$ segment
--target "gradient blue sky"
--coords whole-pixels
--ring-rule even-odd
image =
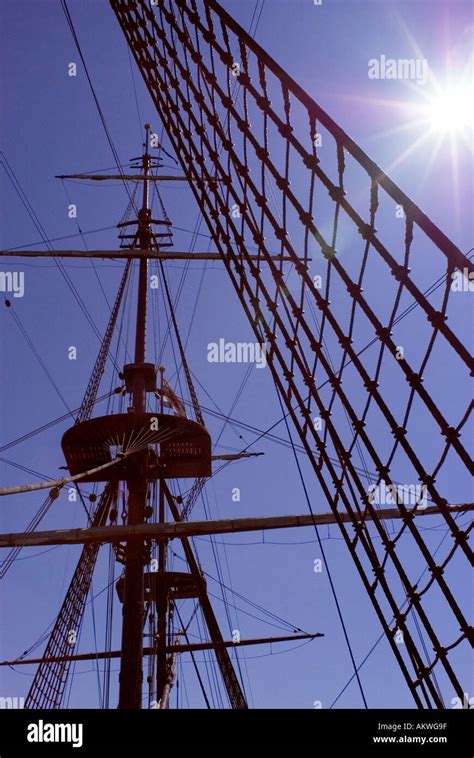
[[[402,130],[422,100],[418,88],[401,81],[373,81],[367,77],[367,62],[372,57],[414,58],[414,41],[440,81],[448,73],[456,79],[472,59],[473,9],[472,2],[323,0],[323,6],[314,6],[311,0],[266,0],[255,38],[445,232],[465,252],[473,245],[473,155],[464,141],[444,139],[436,151],[437,135],[430,135],[404,160],[399,160],[418,138],[425,136],[426,124]],[[122,186],[65,184],[69,197],[53,175],[113,167],[114,163],[59,2],[52,0],[0,1],[0,18],[3,40],[0,56],[1,146],[50,239],[77,233],[77,223],[66,216],[69,201],[77,204],[80,230],[109,229],[86,237],[88,248],[117,246],[115,226],[129,201]],[[267,532],[264,545],[260,533],[217,538],[215,549],[222,563],[224,584],[300,628],[325,633],[325,637],[304,646],[290,643],[240,650],[239,657],[251,706],[311,708],[316,699],[328,708],[353,673],[326,576],[313,573],[313,563],[320,555],[313,530]],[[2,262],[0,270],[25,270],[25,296],[13,306],[71,409],[79,405],[100,345],[53,262]],[[113,14],[105,0],[70,0],[69,7],[98,96],[122,163],[139,154],[146,120],[159,132],[160,123]],[[243,342],[253,338],[222,265],[195,263],[187,275],[177,314],[187,336],[201,278],[203,282],[187,350],[193,372],[222,411],[229,413],[248,367],[236,365],[209,366],[206,345],[223,337]],[[54,620],[80,550],[68,547],[49,550],[25,549],[1,585],[0,659],[12,659],[31,646]],[[263,439],[254,446],[266,456],[229,466],[206,486],[207,515],[217,518],[306,512],[306,506],[291,451]],[[0,446],[64,413],[65,408],[3,305],[1,313],[1,353]],[[382,631],[336,526],[320,531],[357,662],[364,658]],[[382,640],[360,672],[369,707],[413,707],[413,702],[387,643]],[[102,333],[108,320],[107,302],[114,299],[122,265],[98,260],[95,273],[89,262],[73,261],[66,268]],[[253,370],[232,415],[263,430],[282,416],[268,371]],[[69,424],[65,423],[1,455],[53,478],[63,462],[59,440]],[[38,243],[38,235],[2,169],[0,174],[1,248]],[[175,227],[175,249],[188,249],[200,215],[189,190],[176,183],[161,193]],[[238,627],[243,638],[283,634],[243,601],[227,596],[240,610],[231,607],[228,618],[219,599],[213,601],[226,638]],[[45,497],[40,493],[2,499],[0,514],[1,532],[22,531]],[[90,661],[77,665],[69,706],[98,708],[97,673]],[[94,640],[92,605],[88,603],[80,647],[83,652],[104,648],[105,592],[94,601],[97,636]],[[84,525],[84,515],[79,504],[69,502],[63,492],[41,527],[60,528]],[[34,668],[0,669],[0,696],[26,696]],[[190,659],[184,655],[177,674],[191,706],[204,707]],[[161,295],[153,303],[156,327],[149,330],[149,355],[155,360],[166,323]],[[222,5],[248,30],[255,7],[255,0],[230,0]],[[454,322],[467,340],[472,333],[465,295],[456,300]],[[240,450],[253,436],[242,431],[243,441],[228,425],[220,441],[220,451]],[[305,460],[301,460],[315,511],[329,510]],[[1,462],[2,486],[31,482],[32,476]],[[194,541],[205,570],[215,578],[217,571],[208,539]],[[93,583],[94,594],[101,592],[107,583],[107,550],[103,548]],[[451,477],[451,503],[473,495],[471,483]],[[362,704],[359,690],[353,681],[335,706],[359,708]],[[433,551],[444,534],[439,519],[428,519],[425,538]],[[172,263],[167,266],[172,292],[176,294],[184,266]],[[201,221],[195,250],[211,249],[207,230]],[[467,603],[470,591],[469,579],[459,570],[456,578]],[[111,706],[116,705],[118,661],[113,662]],[[450,366],[443,367],[435,390],[444,394]],[[115,604],[114,647],[120,645],[119,606]],[[205,417],[214,440],[220,434],[222,422]],[[168,341],[163,361],[173,376],[174,358]],[[408,343],[416,335],[417,321],[413,318],[404,335]],[[82,246],[80,238],[54,242],[55,247]],[[223,600],[219,584],[208,578],[209,590]],[[78,62],[78,77],[66,76],[70,61]],[[461,383],[457,400],[466,405],[467,384]],[[66,359],[70,344],[78,348],[78,361]],[[198,385],[199,400],[209,408],[213,404]],[[103,390],[118,383],[109,369]],[[241,488],[241,503],[232,502],[233,487]],[[194,510],[195,519],[205,515],[201,500]],[[459,658],[469,682],[468,658]],[[442,689],[448,705],[452,694],[447,686]],[[424,568],[408,553],[406,562]],[[283,423],[274,432],[286,437]]]

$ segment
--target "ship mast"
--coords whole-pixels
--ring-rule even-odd
[[[164,369],[160,367],[160,387],[157,386],[157,366],[146,361],[148,263],[150,259],[215,259],[218,255],[163,251],[173,245],[171,223],[168,218],[152,219],[149,194],[150,182],[185,179],[149,172],[154,168],[161,168],[161,162],[150,155],[150,125],[146,124],[142,156],[133,159],[134,174],[73,174],[57,178],[96,180],[118,179],[143,182],[142,203],[138,211],[130,195],[130,206],[136,209],[136,218],[119,222],[121,249],[86,251],[89,257],[139,259],[134,362],[125,365],[120,376],[130,397],[128,412],[90,418],[127,277],[128,267],[124,273],[111,320],[94,369],[94,374],[74,426],[63,435],[62,447],[73,481],[108,482],[114,491],[118,482],[126,481],[128,496],[125,530],[130,530],[124,540],[109,537],[117,527],[107,526],[105,540],[115,543],[116,559],[124,565],[124,572],[116,587],[123,609],[119,698],[119,709],[141,709],[142,703],[144,655],[151,657],[147,681],[149,698],[156,698],[156,708],[168,708],[177,655],[185,650],[213,649],[232,708],[243,709],[249,707],[228,651],[237,643],[224,639],[208,595],[205,577],[186,533],[180,536],[188,572],[167,571],[167,543],[172,536],[158,535],[158,559],[153,570],[145,570],[151,559],[151,539],[143,530],[151,527],[165,530],[169,525],[165,520],[168,510],[176,527],[185,527],[187,516],[207,477],[212,475],[212,461],[223,456],[211,456],[211,438],[204,424],[187,363],[163,269],[162,276],[196,418],[191,421],[183,411],[184,407],[163,378]],[[56,641],[63,627],[68,628],[69,608],[77,608],[78,586],[84,602],[87,591],[78,567],[33,683],[28,701],[31,708],[44,701],[59,708],[69,664],[78,657],[61,648],[60,666],[51,680],[48,667],[58,659]],[[170,640],[167,631],[176,599],[195,598],[200,605],[210,639],[209,643],[190,644],[185,632],[177,632]],[[194,484],[181,511],[167,484],[166,479],[194,479]],[[78,251],[17,251],[16,256],[83,257]],[[149,485],[155,481],[159,483],[157,514],[148,502]],[[287,637],[271,638],[265,637],[258,640],[239,640],[239,646],[285,641]],[[160,398],[159,412],[147,412],[147,393]],[[151,645],[144,647],[144,629],[147,613],[150,624]],[[244,452],[223,458],[235,460],[259,454]],[[164,394],[175,413],[163,414]],[[296,638],[313,639],[322,635],[304,633]],[[97,658],[114,657],[117,653],[98,652]],[[272,518],[263,518],[261,526],[270,525]],[[107,514],[103,516],[91,528],[99,527]],[[103,537],[94,538],[92,542],[103,543]],[[153,513],[154,524],[145,524]],[[241,526],[232,524],[232,531],[238,531]],[[153,230],[154,225],[161,225],[159,233]],[[282,262],[285,257],[276,255],[275,260]],[[0,255],[10,255],[10,251],[0,251]],[[180,642],[184,633],[186,644]],[[217,527],[211,525],[209,534]]]
[[[121,663],[119,681],[119,708],[129,708],[136,709],[141,708],[143,668],[144,587],[144,541],[136,538],[127,541],[125,552],[125,564]],[[148,258],[142,257],[139,262],[139,273],[136,324],[135,351],[135,363],[128,367],[133,376],[132,385],[132,405],[129,411],[138,414],[144,414],[146,407],[145,374],[147,297]],[[146,450],[138,454],[133,462],[131,475],[127,480],[128,494],[128,525],[136,525],[143,523],[147,489],[147,481],[145,475]],[[151,160],[148,150],[150,125],[146,123],[145,130],[146,136],[142,158],[143,184],[142,206],[138,214],[138,245],[141,250],[148,250],[151,246],[151,214],[148,205],[148,176]]]

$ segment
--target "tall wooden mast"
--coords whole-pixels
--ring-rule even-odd
[[[119,708],[132,708],[136,709],[141,708],[143,667],[144,585],[144,541],[139,539],[132,539],[127,541],[125,553],[125,572],[123,606],[122,651],[119,684]],[[144,414],[146,407],[145,375],[147,294],[148,258],[140,258],[139,269],[135,344],[135,363],[128,368],[133,371],[131,413]],[[127,480],[128,492],[128,525],[136,525],[143,523],[147,488],[145,466],[146,450],[138,454],[133,463],[131,475]],[[146,251],[151,245],[150,211],[148,205],[148,175],[151,159],[148,151],[149,139],[149,124],[145,128],[146,136],[142,161],[142,168],[144,176],[142,206],[138,214],[138,247]]]

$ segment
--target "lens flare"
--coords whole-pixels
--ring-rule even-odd
[[[460,86],[448,89],[432,97],[424,108],[426,119],[429,124],[432,131],[440,133],[452,133],[465,132],[474,128],[474,99],[472,89]]]

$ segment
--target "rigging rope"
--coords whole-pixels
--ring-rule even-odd
[[[24,530],[25,534],[28,534],[35,530],[46,514],[59,493],[54,493],[55,496],[49,493],[43,504]],[[13,563],[16,559],[21,550],[21,546],[17,546],[12,549],[2,563],[0,569],[0,580],[3,579]]]
[[[125,266],[113,308],[110,317],[109,321],[88,385],[75,422],[77,424],[89,419],[96,402],[100,384],[105,368],[107,357],[109,353],[114,331],[131,265],[131,260],[128,260]]]
[[[185,373],[187,383],[193,406],[195,417],[198,423],[205,426],[198,400],[187,361],[174,310],[162,261],[159,261],[170,313],[180,353],[182,363]]]
[[[339,600],[324,549],[320,536],[318,526],[314,523],[314,528],[318,542],[319,547],[336,607],[351,661],[357,681],[365,709],[367,709],[368,705],[355,660],[354,654]],[[314,517],[314,513],[304,478],[296,451],[293,446],[293,441],[287,418],[284,418],[288,436],[293,448],[293,453],[299,476],[304,493],[305,498],[310,514]],[[279,393],[278,398],[282,412],[283,414],[283,404]]]
[[[4,153],[0,151],[2,158],[2,164],[6,172],[8,177],[33,223],[48,249],[53,253],[53,248],[44,228],[27,197]],[[54,257],[54,263],[57,267],[76,301],[91,327],[98,338],[101,342],[101,336],[90,313],[62,262]]]
[[[59,657],[64,660],[51,663],[42,663],[38,666],[24,705],[25,709],[48,708],[60,708],[67,683],[71,661],[63,659],[70,652],[71,642],[71,632],[75,645],[80,634],[85,609],[100,544],[92,543],[83,547],[79,561],[44,651],[43,658]],[[118,488],[116,484],[109,484],[105,487],[94,514],[92,521],[93,526],[101,526],[106,523],[110,509],[116,501]]]
[[[93,97],[104,131],[116,164],[117,169],[122,179],[123,184],[129,198],[130,202],[134,208],[137,216],[139,215],[126,181],[123,177],[124,173],[118,154],[114,144],[102,109],[93,85],[85,60],[66,0],[60,0],[63,11],[83,66]]]

